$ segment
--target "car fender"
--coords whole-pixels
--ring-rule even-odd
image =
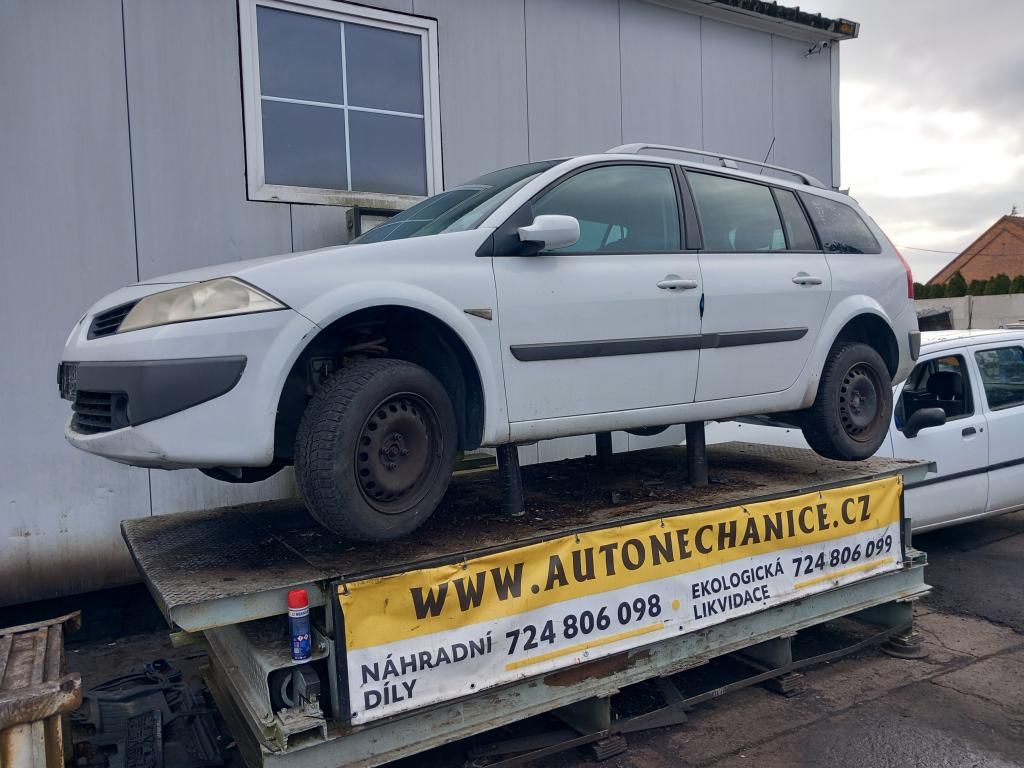
[[[803,378],[805,386],[799,407],[806,408],[812,405],[816,396],[822,371],[835,340],[845,325],[856,317],[867,314],[879,317],[895,332],[893,322],[880,303],[871,297],[863,295],[855,295],[844,298],[828,312],[825,323],[819,333],[805,369],[807,375]]]
[[[509,430],[504,393],[497,330],[496,301],[491,300],[492,320],[470,315],[447,299],[420,286],[396,281],[366,280],[344,284],[322,294],[300,311],[322,330],[339,319],[361,310],[387,306],[399,306],[422,311],[443,323],[464,343],[476,366],[480,377],[484,400],[484,425],[482,442],[491,446],[508,441]],[[287,365],[282,366],[277,388],[278,393],[282,392],[287,375],[295,361],[316,334],[310,334],[293,352]]]

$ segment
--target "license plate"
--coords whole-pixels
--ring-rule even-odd
[[[77,393],[77,382],[78,362],[63,362],[59,364],[58,375],[60,395],[63,399],[74,401]]]

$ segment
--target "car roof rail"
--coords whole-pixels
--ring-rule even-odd
[[[669,145],[648,143],[631,143],[622,145],[606,150],[606,154],[637,154],[645,150],[654,150],[669,151],[690,154],[717,160],[722,167],[739,170],[737,163],[744,164],[786,173],[796,177],[805,185],[828,189],[820,180],[802,171],[739,157],[692,148]]]

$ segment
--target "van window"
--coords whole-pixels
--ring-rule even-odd
[[[878,242],[860,215],[850,206],[813,194],[801,193],[801,197],[816,228],[824,251],[832,253],[853,253],[876,254],[882,252]]]
[[[989,408],[996,410],[1024,404],[1024,348],[1017,346],[1010,346],[979,351],[975,352],[975,358],[981,373],[981,378]]]
[[[925,408],[941,408],[946,412],[947,422],[974,414],[970,382],[964,359],[960,354],[920,362],[911,373],[894,410],[897,428],[902,430],[907,421],[915,411]]]
[[[770,187],[731,178],[698,172],[686,172],[696,203],[704,237],[704,249],[713,252],[745,252],[786,250],[786,243],[781,220]]]

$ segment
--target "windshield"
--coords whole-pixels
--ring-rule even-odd
[[[477,226],[515,192],[542,172],[558,164],[561,160],[551,160],[515,166],[490,173],[459,186],[428,198],[387,220],[355,239],[352,243],[370,243],[467,230]]]

